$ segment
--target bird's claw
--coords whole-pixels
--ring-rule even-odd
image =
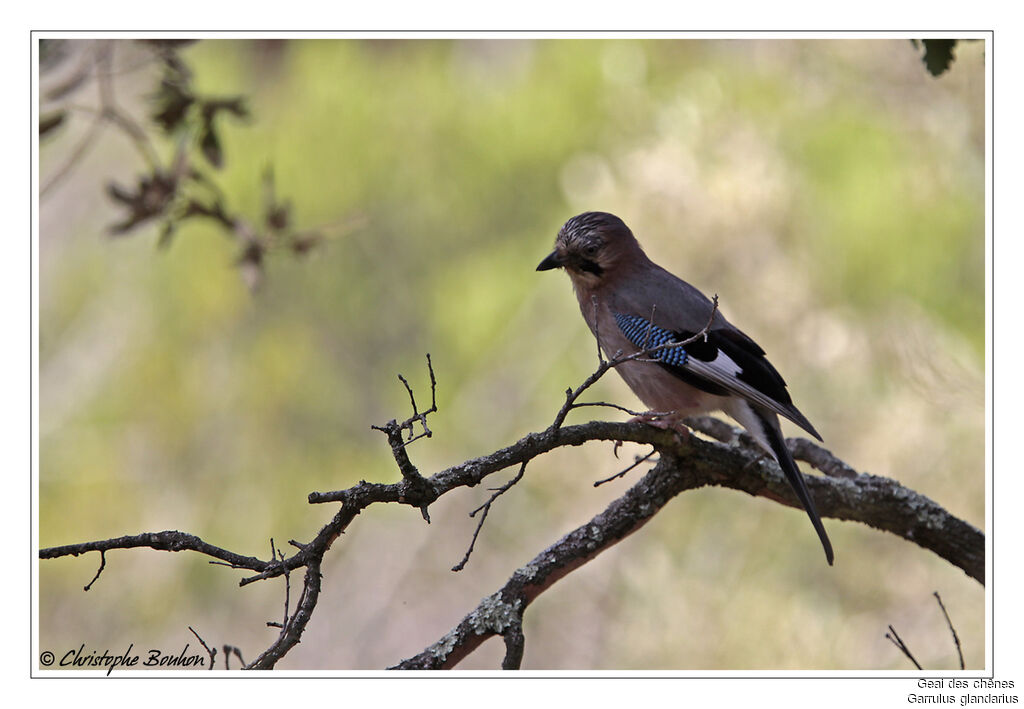
[[[642,423],[665,430],[671,430],[675,432],[685,439],[689,436],[690,431],[688,427],[679,420],[672,417],[650,412],[632,417],[628,423]]]

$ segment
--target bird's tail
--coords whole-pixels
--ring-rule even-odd
[[[823,546],[828,564],[833,565],[834,555],[832,546],[802,475],[786,445],[782,432],[774,416],[767,417],[755,408],[751,407],[754,411],[761,424],[770,447],[790,484],[808,515],[818,535]]]

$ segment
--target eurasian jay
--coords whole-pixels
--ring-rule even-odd
[[[801,473],[786,445],[778,419],[781,414],[821,441],[821,436],[793,403],[781,376],[765,356],[764,350],[729,322],[700,291],[649,260],[631,231],[620,218],[604,212],[587,212],[569,219],[558,233],[553,251],[537,266],[538,271],[564,267],[572,282],[583,316],[607,356],[627,355],[691,338],[710,325],[705,334],[686,345],[655,350],[645,357],[622,362],[615,369],[651,412],[662,412],[661,425],[677,426],[682,417],[720,409],[741,424],[779,464],[813,524],[831,566],[834,556],[832,547]],[[643,420],[655,421],[653,414]]]

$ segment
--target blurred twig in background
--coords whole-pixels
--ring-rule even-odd
[[[150,55],[149,60],[162,66],[161,79],[150,96],[151,112],[142,122],[119,106],[114,95],[117,75],[112,68],[118,42],[107,40],[86,44],[80,51],[70,77],[43,93],[39,130],[40,138],[47,138],[82,115],[91,116],[91,125],[62,165],[47,177],[39,193],[44,198],[73,172],[87,152],[95,146],[105,127],[113,126],[130,140],[147,169],[129,189],[112,179],[107,186],[107,196],[127,212],[120,221],[109,227],[110,235],[123,236],[152,221],[161,222],[158,246],[167,247],[182,224],[197,216],[211,220],[240,245],[236,261],[249,288],[258,287],[264,275],[264,258],[273,250],[284,249],[300,256],[320,243],[324,236],[317,230],[297,230],[292,223],[290,203],[277,199],[272,166],[264,171],[264,198],[262,219],[248,220],[229,206],[229,199],[213,175],[226,164],[219,125],[222,114],[244,120],[250,115],[244,96],[206,96],[194,88],[193,73],[178,51],[195,40],[136,40]],[[56,72],[70,56],[64,39],[41,40],[40,73]],[[94,82],[98,90],[97,107],[88,107],[74,101],[80,92]],[[163,162],[155,142],[170,143],[173,154]]]

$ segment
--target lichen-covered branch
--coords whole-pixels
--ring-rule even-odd
[[[639,424],[593,422],[560,430],[573,442],[582,439],[627,440],[652,444],[662,454],[657,465],[635,485],[601,513],[536,556],[531,562],[517,570],[503,587],[485,599],[449,633],[417,655],[399,663],[392,669],[445,669],[453,667],[489,637],[506,634],[521,626],[522,617],[531,601],[557,581],[641,527],[673,497],[686,490],[708,485],[718,485],[773,499],[796,508],[799,504],[776,464],[753,449],[693,438],[681,440],[674,433]],[[980,583],[984,583],[984,534],[974,527],[950,514],[938,504],[888,478],[854,472],[851,477],[806,476],[821,516],[856,521],[899,535],[955,564]],[[831,453],[803,439],[793,449],[812,452],[811,458],[837,466]]]

